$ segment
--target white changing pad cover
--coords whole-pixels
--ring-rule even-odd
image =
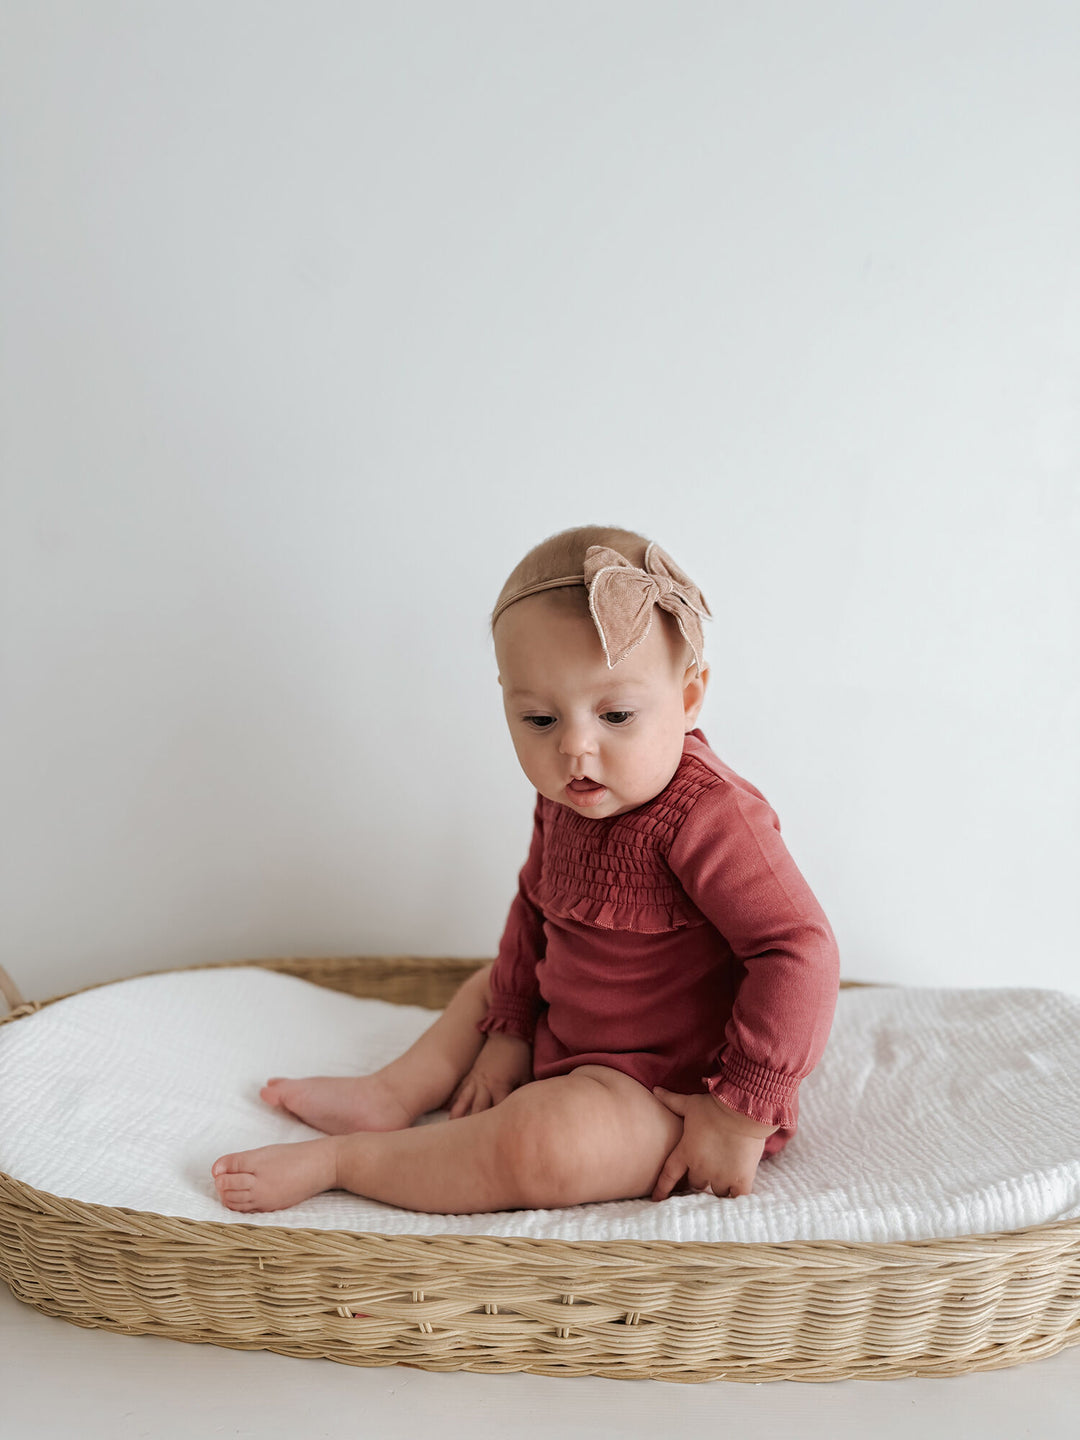
[[[700,1195],[450,1217],[406,1211],[335,1190],[284,1211],[251,1214],[231,1212],[219,1203],[209,1167],[222,1154],[320,1133],[260,1101],[259,1090],[270,1075],[363,1074],[399,1054],[435,1018],[430,1010],[359,999],[258,967],[166,972],[101,987],[63,1000],[0,1030],[0,1170],[37,1189],[83,1201],[215,1222],[428,1235],[456,1234],[583,1240],[780,1242],[794,1240],[905,1241],[1003,1231],[1080,1217],[1080,1000],[1062,992],[1033,989],[850,988],[842,991],[825,1057],[800,1088],[800,1130],[783,1152],[760,1165],[752,1194],[734,1199]]]

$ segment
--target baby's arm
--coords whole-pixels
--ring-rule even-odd
[[[487,1012],[478,1026],[487,1038],[470,1071],[464,1076],[452,1098],[450,1119],[483,1111],[499,1103],[516,1088],[532,1080],[532,1038],[541,1002],[535,968],[544,951],[543,914],[532,899],[542,866],[543,836],[541,801],[538,794],[534,812],[533,832],[527,859],[519,874],[518,891],[512,903],[489,980],[490,994]]]
[[[693,902],[722,935],[743,972],[718,1053],[716,1073],[702,1078],[709,1094],[678,1098],[695,1102],[684,1114],[684,1138],[670,1159],[692,1152],[700,1168],[709,1153],[740,1153],[736,1180],[746,1176],[747,1158],[756,1145],[748,1175],[751,1182],[767,1136],[777,1129],[796,1125],[798,1085],[820,1060],[833,1020],[839,981],[838,947],[826,917],[783,842],[775,814],[764,798],[722,779],[700,798],[671,845],[667,861]]]

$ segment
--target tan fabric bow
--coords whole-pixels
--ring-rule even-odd
[[[589,546],[584,563],[584,582],[588,590],[589,605],[610,669],[630,653],[649,635],[654,605],[672,614],[692,651],[699,674],[703,663],[703,617],[711,614],[699,588],[654,541],[648,545],[644,558],[644,568],[638,568],[613,549],[603,546]]]

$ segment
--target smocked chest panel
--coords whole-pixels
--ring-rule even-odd
[[[685,754],[673,779],[655,799],[630,812],[607,819],[591,820],[554,801],[543,800],[544,848],[539,890],[534,899],[546,915],[573,919],[605,929],[655,933],[707,923],[666,862],[673,840],[700,796],[707,790],[726,783],[699,760]]]

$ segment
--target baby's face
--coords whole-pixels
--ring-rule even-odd
[[[680,761],[685,733],[693,728],[703,700],[707,675],[685,668],[682,646],[676,646],[657,610],[647,638],[610,670],[592,619],[560,606],[542,593],[517,602],[504,612],[496,624],[495,647],[505,712],[519,762],[532,785],[547,798],[590,818],[607,818],[634,809],[655,797],[670,782]]]

